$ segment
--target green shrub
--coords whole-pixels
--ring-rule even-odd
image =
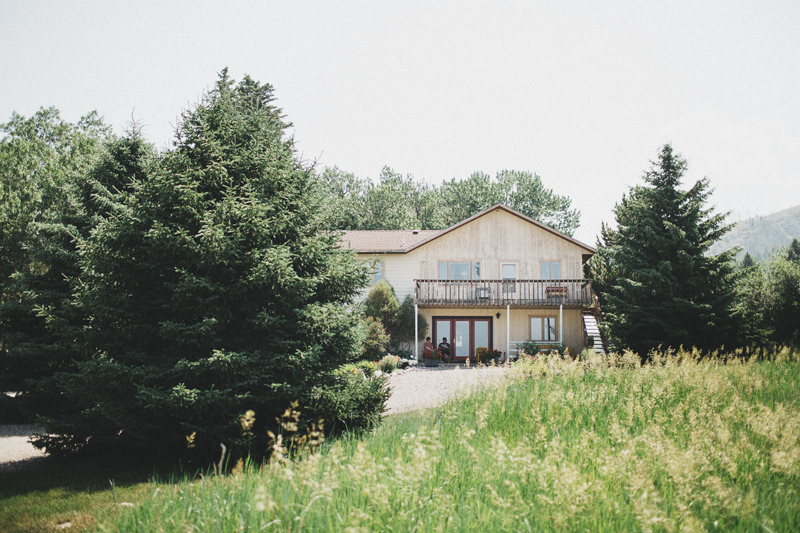
[[[359,372],[366,377],[372,376],[378,368],[378,363],[373,361],[364,360],[353,363],[350,363],[343,365],[336,369],[333,373],[336,377],[345,374],[358,374]]]
[[[535,341],[527,341],[518,345],[518,354],[520,358],[524,355],[531,356],[535,356],[540,351],[539,347]]]
[[[357,374],[345,373],[335,376],[328,385],[317,387],[313,392],[310,404],[310,412],[324,421],[324,432],[326,436],[336,435],[348,431],[367,431],[377,426],[380,421],[381,415],[385,410],[385,405],[391,393],[385,386],[386,380],[384,376],[367,378],[359,372]]]
[[[368,316],[365,318],[363,323],[366,330],[362,348],[362,353],[364,358],[372,360],[378,360],[386,353],[386,349],[389,343],[390,338],[380,321]]]
[[[386,373],[390,373],[396,370],[400,361],[400,357],[393,355],[385,355],[378,363],[378,368],[382,371]]]

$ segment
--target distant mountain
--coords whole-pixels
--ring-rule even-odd
[[[758,216],[737,222],[734,229],[712,246],[710,253],[716,254],[739,245],[742,249],[742,254],[749,252],[754,259],[761,260],[769,258],[777,248],[787,245],[795,238],[800,239],[800,205],[765,216]]]

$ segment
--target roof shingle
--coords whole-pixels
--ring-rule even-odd
[[[408,248],[440,233],[442,230],[351,230],[343,232],[342,241],[343,247],[352,249],[361,253],[374,252],[403,252]]]

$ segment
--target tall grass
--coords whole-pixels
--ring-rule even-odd
[[[390,417],[369,437],[339,440],[324,451],[295,462],[277,461],[240,475],[210,478],[155,491],[149,500],[113,521],[102,524],[100,529],[134,531],[252,531],[264,529],[299,531],[696,531],[791,531],[800,529],[800,358],[785,350],[761,362],[732,357],[703,360],[688,352],[659,356],[643,367],[632,354],[573,361],[557,358],[515,364],[509,371],[509,381],[498,388],[485,389],[438,409]]]

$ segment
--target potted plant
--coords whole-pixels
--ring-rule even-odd
[[[439,361],[442,360],[442,352],[437,349],[432,350],[430,349],[424,349],[423,352],[423,361],[425,367],[438,367]]]
[[[483,358],[484,364],[488,364],[492,361],[498,363],[501,356],[501,351],[494,349],[485,352]]]

